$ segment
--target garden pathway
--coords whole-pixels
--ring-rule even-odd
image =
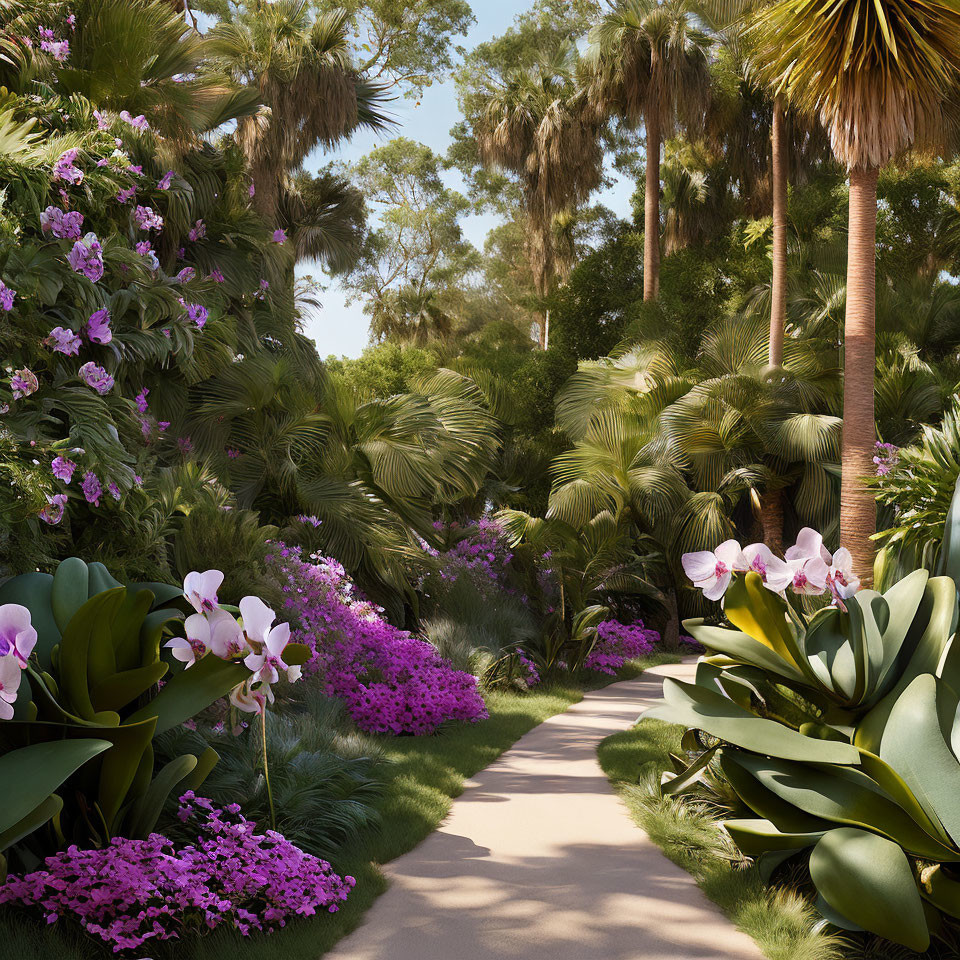
[[[702,893],[688,873],[671,863],[631,819],[597,763],[596,746],[604,737],[626,728],[660,696],[663,675],[693,679],[693,663],[656,667],[634,680],[617,683],[586,695],[580,703],[541,724],[469,781],[442,826],[415,849],[384,867],[392,884],[366,915],[365,923],[330,952],[328,960],[759,960],[763,956],[750,937],[738,931]]]

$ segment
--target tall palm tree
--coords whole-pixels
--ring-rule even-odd
[[[509,72],[502,81],[491,81],[484,92],[485,107],[474,128],[482,163],[514,172],[519,178],[523,196],[526,227],[526,251],[537,295],[542,299],[549,294],[558,270],[554,225],[556,217],[585,200],[600,181],[603,155],[599,140],[599,123],[589,117],[574,84],[578,60],[575,46],[567,44],[541,56],[534,64]],[[546,314],[541,324],[540,345],[545,347],[547,320]]]
[[[644,224],[644,300],[657,299],[659,289],[660,237],[660,157],[662,141],[680,118],[689,122],[700,119],[709,91],[707,52],[711,42],[706,33],[695,27],[692,10],[687,0],[620,0],[591,32],[587,61],[590,71],[586,94],[599,116],[618,116],[631,125],[644,124],[646,139],[646,171]]]
[[[875,496],[863,481],[873,473],[875,430],[875,304],[877,185],[879,167],[910,148],[937,147],[953,124],[951,97],[956,95],[960,57],[960,10],[938,0],[879,0],[865,5],[855,0],[839,0],[826,10],[815,0],[786,0],[758,10],[752,28],[760,74],[797,108],[818,115],[829,134],[834,153],[849,173],[849,215],[842,454],[841,541],[850,549],[860,578],[871,577],[876,513]]]
[[[282,195],[288,188],[288,178],[299,171],[310,153],[318,146],[330,147],[358,128],[383,129],[386,123],[382,90],[358,73],[351,59],[348,12],[340,9],[315,16],[313,4],[305,0],[253,0],[238,11],[232,21],[220,21],[209,34],[209,50],[214,71],[257,90],[265,109],[239,122],[235,136],[250,165],[255,188],[253,205],[269,222],[275,222]]]

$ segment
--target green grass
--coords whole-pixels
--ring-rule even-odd
[[[491,763],[529,730],[582,699],[584,689],[600,688],[613,680],[592,675],[574,682],[544,684],[527,693],[493,692],[486,695],[490,718],[477,724],[450,726],[434,737],[372,738],[388,761],[386,790],[380,805],[383,825],[332,861],[337,872],[354,876],[358,883],[341,911],[294,923],[267,938],[256,936],[247,939],[221,929],[203,939],[187,938],[183,944],[155,949],[141,948],[138,956],[180,960],[258,960],[267,955],[288,960],[316,960],[361,922],[363,915],[387,885],[379,866],[412,849],[440,824],[468,778]],[[14,918],[6,910],[0,918],[0,960],[102,960],[110,954],[100,945],[59,925],[46,929],[33,920]],[[617,679],[637,677],[646,666],[675,661],[679,658],[661,653],[625,667]]]
[[[746,864],[719,829],[716,821],[704,805],[655,794],[647,779],[670,767],[669,753],[679,753],[683,727],[646,719],[629,730],[610,736],[599,745],[598,754],[602,768],[623,798],[634,819],[674,863],[691,873],[709,898],[719,905],[739,928],[753,937],[769,960],[839,960],[848,956],[846,939],[815,930],[818,917],[805,895],[789,887],[767,889],[755,868]]]

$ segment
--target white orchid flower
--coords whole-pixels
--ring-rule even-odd
[[[853,571],[852,557],[848,549],[841,546],[834,555],[826,579],[827,586],[835,598],[842,601],[853,596],[860,589],[860,581]]]
[[[779,593],[786,589],[793,579],[793,573],[787,562],[775,555],[765,543],[755,543],[745,547],[742,552],[747,571],[758,573],[766,587],[773,592]]]
[[[17,656],[13,653],[0,657],[0,719],[9,720],[13,718],[14,714],[13,704],[17,698],[17,694],[22,678],[21,665]]]
[[[828,566],[832,561],[832,556],[823,543],[823,537],[821,533],[808,527],[804,527],[798,535],[796,544],[785,551],[785,558],[788,562],[796,560],[819,558]]]
[[[229,702],[242,712],[263,714],[266,703],[274,700],[273,693],[269,686],[253,689],[253,678],[251,677],[234,687],[229,694]]]
[[[825,591],[829,569],[826,564],[820,556],[799,558],[786,561],[791,575],[789,586],[796,594],[811,595],[820,595]]]
[[[284,623],[272,626],[277,614],[259,598],[250,595],[239,602],[244,631],[253,651],[245,658],[244,663],[253,673],[252,680],[268,685],[278,681],[280,671],[285,671],[288,680],[292,682],[299,678],[301,672],[300,667],[287,665],[282,658],[282,654],[289,642],[290,624]]]
[[[681,559],[683,569],[690,580],[703,591],[705,598],[712,600],[718,600],[722,597],[730,582],[734,571],[745,570],[747,565],[738,541],[731,539],[722,543],[713,551],[700,551],[684,554]]]
[[[184,580],[184,595],[198,613],[208,613],[218,608],[217,592],[224,579],[224,575],[220,570],[211,569],[202,573],[195,571],[188,573]]]
[[[37,641],[37,630],[32,626],[30,610],[21,604],[10,603],[0,605],[0,658],[12,654],[25,666],[28,659],[32,652]]]

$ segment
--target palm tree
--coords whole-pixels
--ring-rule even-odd
[[[549,293],[558,271],[554,224],[556,218],[585,200],[600,181],[603,154],[599,141],[599,124],[589,117],[574,82],[578,61],[575,47],[567,44],[541,56],[533,65],[510,72],[502,82],[491,81],[484,92],[485,107],[474,128],[482,163],[511,171],[519,177],[523,196],[526,227],[526,252],[537,295],[543,300]],[[540,345],[546,346],[547,315],[543,317],[540,332]]]
[[[390,340],[407,342],[422,346],[432,338],[446,338],[453,330],[455,318],[442,301],[442,294],[440,290],[413,285],[394,291],[386,291],[374,301],[371,320],[371,335],[376,340]]]
[[[587,61],[589,68],[587,96],[599,116],[617,115],[630,125],[644,124],[646,135],[646,179],[644,205],[644,300],[656,300],[659,291],[660,175],[661,144],[680,118],[692,123],[701,118],[709,89],[707,54],[711,38],[694,26],[692,10],[687,0],[618,0],[615,6],[591,32]]]
[[[861,3],[852,0],[839,0],[826,11],[816,0],[786,0],[758,10],[752,28],[760,75],[800,110],[818,115],[829,134],[834,153],[849,173],[849,215],[842,454],[841,541],[850,549],[860,578],[871,578],[876,510],[875,496],[864,482],[873,472],[874,436],[875,303],[877,184],[879,168],[906,150],[941,145],[953,118],[950,100],[960,78],[960,11],[937,0]]]
[[[256,90],[265,106],[256,116],[242,118],[235,136],[249,163],[255,189],[253,200],[256,209],[270,222],[276,222],[282,194],[289,188],[289,177],[299,171],[308,156],[318,146],[330,147],[359,128],[382,129],[386,126],[381,88],[365,79],[353,66],[350,49],[349,14],[341,9],[315,16],[309,0],[255,0],[239,10],[232,21],[222,21],[210,32],[208,41],[213,71]]]

